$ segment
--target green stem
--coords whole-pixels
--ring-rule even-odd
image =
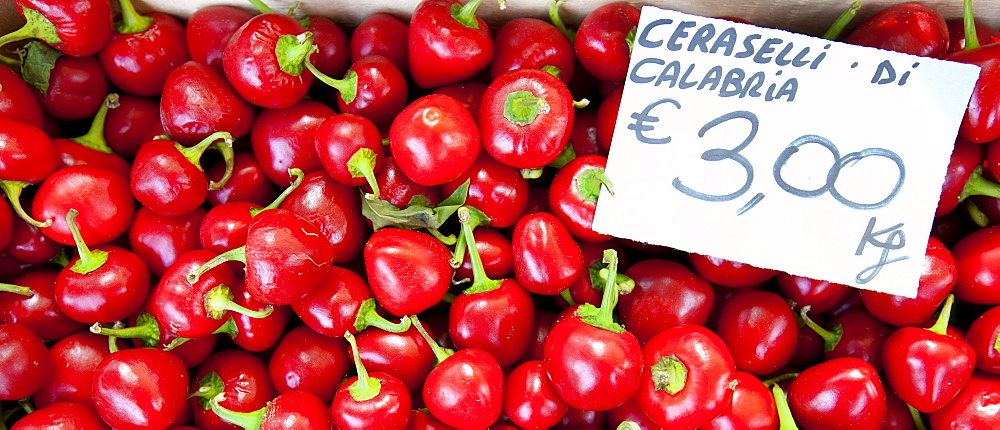
[[[185,147],[175,142],[175,148],[188,160],[199,169],[203,171],[200,160],[204,152],[215,143],[216,140],[223,139],[229,141],[229,145],[232,146],[232,137],[230,133],[222,131],[214,133],[207,137],[197,144],[191,147]]]
[[[341,99],[348,104],[352,103],[355,99],[357,94],[358,78],[357,72],[353,70],[348,70],[343,79],[335,79],[321,72],[313,65],[309,61],[304,64],[313,74],[318,79],[325,84],[335,89],[339,92]]]
[[[19,399],[18,404],[26,414],[34,413],[33,412],[37,411],[30,398]]]
[[[109,109],[113,109],[119,107],[119,96],[115,93],[109,93],[106,97],[104,102],[96,114],[87,133],[79,137],[71,138],[71,140],[91,149],[109,154],[113,153],[104,136],[106,120]]]
[[[225,384],[217,372],[213,371],[207,374],[198,381],[198,389],[189,395],[188,398],[196,398],[198,403],[205,410],[210,410],[210,401],[218,395],[223,393],[225,389]]]
[[[986,228],[990,223],[990,219],[976,204],[972,199],[967,199],[962,203],[970,220],[980,228]]]
[[[545,98],[537,97],[529,91],[513,91],[508,93],[505,100],[503,116],[512,123],[519,126],[525,126],[533,123],[538,115],[549,112],[550,107]]]
[[[980,44],[976,28],[972,6],[972,0],[963,0],[963,21],[965,36],[965,50],[972,50],[980,47]]]
[[[114,25],[115,30],[122,34],[129,34],[142,32],[146,30],[152,25],[155,18],[139,14],[130,0],[119,0],[121,16],[121,21],[116,22]]]
[[[567,28],[559,12],[560,7],[567,1],[565,0],[556,0],[550,4],[549,11],[549,17],[552,24],[564,34],[570,42],[571,45],[575,42],[576,32]]]
[[[774,377],[770,379],[762,381],[765,386],[770,387],[779,383],[780,382],[793,379],[800,375],[796,371],[791,373],[787,373],[780,375]]]
[[[27,22],[20,28],[4,35],[0,37],[0,46],[14,42],[34,38],[40,39],[50,45],[55,45],[63,42],[56,30],[55,25],[39,12],[27,7],[23,7],[22,13]]]
[[[267,207],[256,209],[258,208],[251,209],[251,216],[255,216],[261,212],[266,210],[278,208],[283,202],[294,190],[300,186],[304,179],[304,174],[302,170],[298,168],[289,168],[289,175],[294,177],[293,182],[272,202]]]
[[[633,27],[626,36],[625,41],[628,47],[630,54],[634,48],[635,39],[637,35],[637,27]]]
[[[108,258],[108,252],[101,250],[91,250],[86,244],[75,221],[78,214],[77,209],[70,209],[66,217],[66,221],[76,245],[78,253],[78,260],[70,269],[74,272],[80,274],[88,274],[98,269],[104,265]]]
[[[544,172],[544,166],[539,168],[527,169],[521,169],[521,176],[526,179],[537,179],[541,177]]]
[[[616,430],[642,430],[642,427],[637,423],[633,421],[625,420],[620,423],[616,428]]]
[[[161,335],[159,326],[155,318],[149,313],[143,312],[137,317],[135,326],[131,327],[113,328],[102,327],[98,322],[90,327],[90,332],[97,334],[109,336],[117,338],[129,338],[141,340],[145,347],[157,347]]]
[[[458,297],[454,294],[450,293],[446,293],[444,297],[443,297],[441,301],[445,303],[449,303],[450,304],[454,302],[454,300]]]
[[[249,0],[252,5],[261,13],[276,13],[272,8],[267,5],[261,0]]]
[[[451,235],[445,235],[440,232],[437,228],[428,227],[426,232],[446,246],[450,246],[455,244],[457,240],[455,236]]]
[[[774,384],[771,388],[779,418],[779,430],[798,430],[798,427],[790,410],[786,396],[783,390],[778,384]]]
[[[490,279],[487,275],[477,248],[473,230],[478,226],[488,222],[488,218],[481,212],[464,206],[459,208],[457,214],[462,227],[461,235],[464,236],[466,247],[472,267],[473,275],[473,282],[471,286],[462,292],[465,294],[472,294],[492,291],[499,287],[503,281]]]
[[[5,65],[10,68],[16,70],[20,69],[21,65],[21,61],[13,58],[8,57],[4,55],[0,54],[0,64]]]
[[[618,256],[616,251],[612,249],[608,249],[604,251],[603,262],[607,264],[608,275],[606,279],[599,316],[600,320],[606,323],[614,324],[614,309],[618,303],[619,295],[619,287],[616,282],[617,278]]]
[[[209,185],[209,190],[213,191],[221,189],[231,178],[233,174],[235,165],[235,157],[232,139],[223,139],[215,142],[213,146],[222,156],[225,163],[225,169],[222,177],[217,181],[211,181]]]
[[[546,166],[551,167],[557,169],[561,169],[567,164],[571,161],[576,158],[576,154],[572,144],[567,143],[562,151],[558,157]]]
[[[673,396],[685,388],[688,375],[688,367],[675,355],[662,356],[650,369],[650,373],[654,384],[654,390],[665,391]]]
[[[408,331],[412,322],[408,319],[404,318],[398,323],[393,323],[377,313],[376,308],[376,302],[374,298],[369,298],[362,302],[356,317],[354,325],[355,330],[359,332],[369,327],[375,327],[393,333],[402,333]]]
[[[861,1],[854,1],[835,21],[824,34],[821,38],[829,40],[836,40],[840,36],[844,29],[848,24],[856,15],[861,6]]]
[[[843,330],[842,325],[838,324],[833,326],[830,330],[825,329],[817,324],[807,315],[812,306],[805,306],[800,309],[799,314],[805,324],[823,338],[824,342],[824,350],[828,352],[832,351],[838,344],[843,335]]]
[[[576,305],[575,301],[572,296],[569,288],[566,289],[560,292],[560,296],[566,301],[569,306],[573,306]]]
[[[436,364],[439,364],[449,357],[454,354],[455,351],[450,349],[445,348],[438,345],[434,338],[430,336],[419,321],[416,315],[410,316],[412,324],[431,347],[436,359]]]
[[[595,167],[589,169],[581,174],[576,181],[576,192],[585,201],[597,202],[599,198],[602,187],[608,189],[610,195],[614,195],[614,191],[613,184],[603,168]]]
[[[938,318],[933,326],[927,329],[928,330],[941,335],[947,335],[947,329],[950,321],[950,317],[954,301],[954,295],[949,293],[944,302]]]
[[[212,318],[218,320],[224,318],[226,313],[231,311],[253,318],[264,318],[270,315],[273,311],[273,307],[269,305],[262,311],[254,311],[238,304],[233,301],[233,295],[229,287],[224,284],[220,284],[208,291],[204,297],[204,304],[207,315]]]
[[[279,37],[275,49],[275,53],[277,61],[281,70],[286,73],[293,76],[300,76],[310,65],[309,58],[318,48],[314,45],[312,32],[306,31],[297,35],[283,35]]]
[[[595,327],[619,333],[624,332],[624,327],[614,321],[614,309],[618,303],[618,299],[623,287],[630,290],[634,285],[634,281],[630,279],[626,282],[619,283],[617,271],[618,263],[617,252],[613,249],[605,249],[603,261],[608,267],[600,271],[604,285],[602,301],[599,308],[589,304],[582,304],[575,313],[581,320]]]
[[[26,182],[0,180],[0,188],[5,193],[15,212],[22,220],[35,227],[44,228],[51,226],[53,222],[51,218],[43,222],[39,222],[26,213],[21,204],[20,197],[24,188],[33,185]]]
[[[453,18],[467,28],[478,29],[479,25],[477,18],[475,14],[482,0],[471,0],[463,6],[457,2],[452,4],[451,9],[451,14]]]
[[[358,374],[357,380],[348,387],[349,392],[354,400],[360,402],[371,400],[379,394],[381,389],[381,379],[370,377],[361,359],[356,340],[354,336],[349,333],[345,333],[345,339],[349,342],[353,354],[354,362]]]
[[[224,421],[238,426],[246,430],[256,430],[260,428],[263,422],[266,412],[267,406],[254,411],[245,413],[230,410],[218,404],[226,398],[222,392],[217,395],[208,402],[210,408],[218,417]]]
[[[456,240],[455,247],[452,253],[452,257],[449,262],[449,263],[453,269],[458,269],[464,262],[466,252],[467,254],[466,238],[464,234],[459,234]]]
[[[353,154],[347,162],[347,167],[349,172],[354,177],[364,177],[373,191],[372,198],[380,198],[380,191],[375,176],[375,165],[378,159],[376,152],[369,148],[361,148]]]
[[[908,409],[913,420],[914,424],[916,430],[928,430],[921,415],[920,411],[909,405],[907,405]]]
[[[992,197],[1000,198],[1000,184],[985,178],[982,174],[982,166],[977,166],[970,176],[959,196],[959,201],[963,201],[968,197],[974,195],[984,195]]]
[[[8,292],[20,295],[29,297],[34,295],[34,292],[28,287],[20,286],[12,284],[4,283],[0,283],[0,292]]]
[[[194,283],[198,281],[201,275],[214,268],[229,261],[238,261],[245,264],[246,262],[245,245],[222,253],[208,261],[187,275],[187,278],[190,283]]]

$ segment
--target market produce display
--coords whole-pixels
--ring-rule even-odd
[[[548,19],[510,15],[494,26],[476,15],[484,0],[422,0],[406,15],[376,11],[356,22],[275,9],[261,1],[201,7],[184,17],[136,8],[129,0],[13,0],[26,25],[0,37],[0,206],[0,429],[510,429],[514,428],[743,429],[1000,429],[1000,183],[1000,31],[974,19],[968,0],[965,19],[947,20],[931,5],[898,3],[851,22],[862,3],[850,5],[824,38],[983,67],[954,145],[915,299],[878,293],[704,255],[612,237],[591,228],[600,194],[616,188],[605,172],[640,8],[629,2],[604,1],[577,21],[563,21],[560,0],[551,3]]]

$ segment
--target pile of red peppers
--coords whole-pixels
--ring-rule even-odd
[[[555,0],[548,20],[514,17],[493,28],[475,14],[482,0],[422,0],[407,18],[379,12],[350,28],[326,17],[277,12],[258,0],[245,7],[205,6],[184,19],[157,12],[141,13],[127,0],[13,0],[26,25],[0,38],[0,219],[0,429],[502,429],[525,428],[734,429],[1000,429],[1000,171],[1000,31],[974,20],[967,0],[965,20],[947,21],[935,9],[915,3],[893,5],[840,33],[859,6],[854,4],[826,37],[856,44],[978,65],[982,69],[952,154],[915,299],[889,295],[612,237],[591,229],[597,198],[614,187],[604,171],[640,10],[628,2],[609,2],[591,11],[574,29],[564,25]]]

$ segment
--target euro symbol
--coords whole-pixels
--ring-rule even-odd
[[[655,128],[651,123],[659,122],[659,117],[650,115],[651,111],[660,104],[667,103],[673,104],[676,108],[680,109],[680,104],[676,100],[669,98],[664,98],[651,103],[641,112],[635,112],[630,115],[636,122],[627,125],[627,129],[635,131],[636,139],[642,143],[651,144],[665,144],[671,142],[671,137],[669,136],[662,138],[653,138],[645,136],[643,132],[651,131]]]

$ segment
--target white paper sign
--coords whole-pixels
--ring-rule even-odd
[[[915,296],[934,213],[959,125],[979,72],[979,67],[845,44],[813,37],[645,6],[642,12],[607,167],[616,194],[602,193],[593,226],[596,231],[828,281],[910,297]]]

